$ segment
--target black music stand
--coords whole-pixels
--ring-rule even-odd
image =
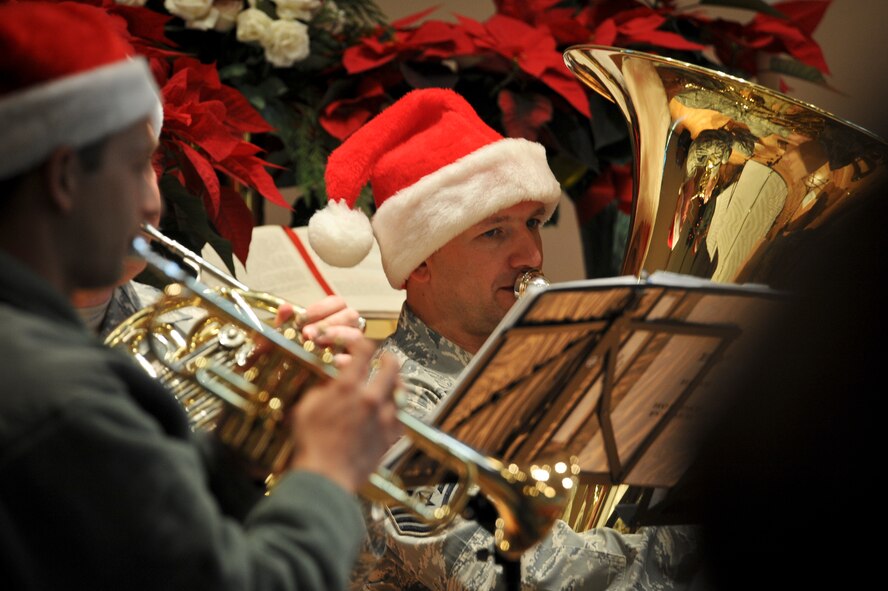
[[[743,370],[743,348],[753,334],[767,326],[767,317],[786,296],[759,285],[725,285],[683,275],[656,273],[645,279],[626,277],[555,284],[527,296],[514,306],[459,378],[457,386],[429,420],[434,425],[487,455],[523,466],[551,463],[574,455],[579,460],[581,483],[663,488],[674,486],[692,461],[697,438],[726,401],[718,384]],[[404,445],[391,464],[407,485],[429,483],[437,468],[433,461]]]

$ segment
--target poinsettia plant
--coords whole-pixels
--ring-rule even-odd
[[[251,227],[261,216],[263,199],[284,202],[277,187],[298,186],[301,196],[294,205],[292,224],[299,225],[326,202],[323,175],[328,154],[361,125],[411,89],[432,86],[451,87],[465,96],[485,121],[505,135],[530,139],[545,144],[551,167],[577,207],[585,243],[588,276],[610,275],[617,271],[632,193],[628,128],[614,107],[583,86],[564,66],[562,52],[571,45],[587,43],[625,47],[661,54],[753,79],[764,65],[774,72],[825,84],[826,61],[812,35],[831,0],[798,0],[769,4],[761,0],[703,0],[689,8],[670,0],[495,0],[495,14],[484,22],[456,14],[453,21],[429,20],[430,9],[390,23],[371,0],[83,0],[118,15],[137,49],[148,56],[164,92],[165,116],[158,166],[169,214],[163,230],[197,249],[209,240],[224,258],[246,258]],[[718,6],[747,9],[745,22],[714,18],[704,9]],[[360,203],[371,213],[373,206],[368,194]]]

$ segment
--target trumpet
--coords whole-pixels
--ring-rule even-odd
[[[140,236],[133,241],[133,249],[170,282],[159,301],[129,317],[106,338],[106,345],[124,350],[151,375],[165,384],[184,408],[194,428],[213,432],[226,446],[273,478],[285,469],[292,450],[292,439],[283,423],[289,408],[298,403],[302,391],[338,375],[330,351],[319,351],[313,342],[303,340],[297,327],[274,328],[259,316],[274,313],[285,301],[270,294],[254,291],[151,226],[143,225],[144,234],[200,272],[207,271],[224,283],[212,288],[185,271],[182,266],[155,253],[146,239]],[[580,469],[572,461],[532,467],[526,470],[485,455],[400,409],[396,414],[412,444],[458,478],[457,495],[446,505],[430,508],[414,500],[391,471],[381,468],[371,476],[361,495],[371,500],[402,505],[436,529],[444,527],[466,510],[473,496],[481,493],[496,510],[497,517],[492,527],[498,552],[514,560],[546,534],[568,501]],[[181,329],[181,315],[196,315],[188,320],[190,329]]]

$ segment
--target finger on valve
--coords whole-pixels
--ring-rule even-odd
[[[333,326],[323,326],[315,333],[309,333],[315,336],[309,339],[318,346],[331,348],[335,354],[349,352],[354,343],[364,341],[364,335],[356,328],[352,326],[340,325]]]
[[[297,327],[301,326],[304,323],[305,309],[288,302],[284,302],[278,306],[276,313],[274,324],[275,327],[280,327],[286,323],[291,322]]]
[[[349,342],[354,339],[356,335],[361,335],[366,327],[366,322],[356,310],[347,306],[343,300],[337,296],[331,296],[320,301],[306,309],[305,321],[301,326],[303,337],[309,340],[318,341],[336,337],[336,330],[350,329],[347,333]],[[334,336],[330,336],[332,330]]]

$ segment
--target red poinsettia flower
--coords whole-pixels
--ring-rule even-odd
[[[372,117],[379,112],[380,106],[385,102],[387,97],[385,87],[377,77],[366,77],[361,80],[355,93],[347,98],[335,100],[325,106],[319,118],[320,125],[332,136],[342,141],[353,133]]]
[[[494,15],[483,24],[467,17],[458,17],[459,23],[480,49],[486,49],[501,56],[514,63],[523,71],[538,79],[553,90],[587,118],[591,116],[585,91],[580,82],[567,69],[564,65],[562,54],[557,48],[555,40],[546,28],[536,28],[516,19],[500,15]]]
[[[590,38],[590,18],[593,13],[593,7],[584,7],[580,9],[567,7],[560,7],[562,0],[499,0],[495,2],[497,9],[497,13],[517,19],[536,27],[547,27],[559,46],[564,46],[588,42]]]
[[[746,30],[750,37],[757,40],[757,45],[767,51],[775,53],[785,52],[801,62],[828,74],[829,70],[819,45],[811,37],[814,30],[820,22],[832,0],[796,0],[774,4],[774,8],[789,18],[784,19],[766,14],[757,14]]]
[[[640,7],[635,9],[619,12],[605,19],[595,28],[592,38],[594,43],[605,45],[618,46],[645,44],[668,49],[697,51],[705,48],[701,44],[692,42],[677,34],[659,29],[666,23],[666,17],[654,9],[647,7]]]
[[[557,10],[557,6],[563,0],[495,0],[496,12],[499,14],[511,17],[532,24],[538,23],[538,19],[551,10]]]
[[[553,112],[553,105],[547,97],[539,94],[520,95],[504,89],[497,95],[497,102],[502,114],[503,125],[507,135],[511,137],[518,137],[527,139],[531,141],[538,141],[540,127],[552,120]]]
[[[214,65],[183,57],[175,61],[172,74],[162,89],[164,101],[164,122],[161,146],[166,153],[165,167],[202,198],[210,219],[222,236],[231,241],[233,250],[240,260],[245,261],[249,246],[249,234],[244,228],[253,221],[242,199],[234,200],[231,188],[223,185],[218,178],[220,172],[237,182],[254,189],[268,200],[283,207],[289,207],[266,169],[270,164],[257,156],[261,149],[244,139],[245,133],[260,133],[273,130],[238,91],[221,83]]]
[[[712,22],[712,29],[719,31],[719,35],[713,39],[718,57],[725,63],[740,69],[748,75],[753,77],[758,71],[758,56],[763,52],[776,54],[787,53],[799,61],[820,71],[829,74],[829,70],[819,45],[812,38],[812,33],[822,19],[832,0],[799,0],[774,4],[773,8],[785,15],[787,19],[760,13],[746,25],[719,19]]]
[[[413,30],[413,24],[436,9],[432,8],[391,23],[391,32],[379,28],[371,35],[363,38],[355,45],[344,50],[342,61],[347,73],[356,74],[371,70],[397,59],[402,62],[405,56],[415,60],[431,59],[445,59],[456,56],[473,54],[475,48],[469,38],[457,27],[452,24],[441,21],[426,21]]]

